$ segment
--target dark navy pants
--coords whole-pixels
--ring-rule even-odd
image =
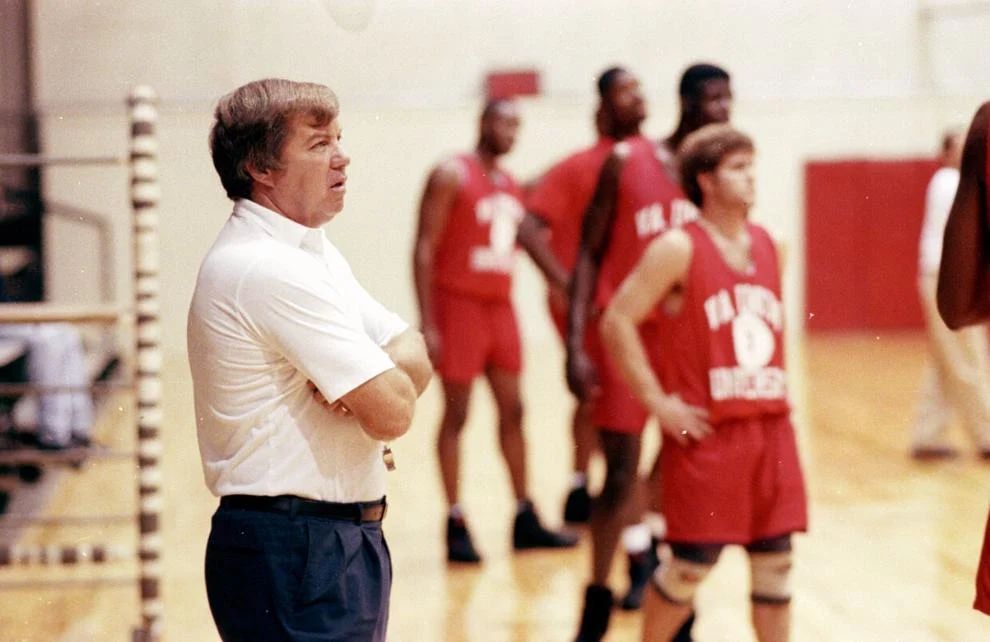
[[[205,574],[209,605],[221,638],[226,642],[332,641],[381,642],[385,641],[392,573],[390,555],[379,522],[357,523],[353,521],[220,507],[214,515],[206,552]]]

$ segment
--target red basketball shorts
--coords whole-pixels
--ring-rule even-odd
[[[599,334],[598,317],[590,319],[585,344],[589,358],[596,364],[601,393],[593,402],[592,421],[596,427],[618,433],[639,435],[644,429],[649,414],[636,398],[620,370],[603,344]]]
[[[490,366],[514,373],[520,373],[522,363],[520,338],[515,314],[511,302],[507,300],[486,300],[442,290],[434,290],[434,303],[442,344],[439,364],[435,364],[442,379],[458,383],[468,383]]]
[[[661,451],[662,480],[660,486],[662,509],[667,521],[669,542],[744,544],[807,529],[807,506],[803,475],[798,457],[793,429],[788,414],[727,421],[715,426],[714,435],[684,447],[666,438]]]

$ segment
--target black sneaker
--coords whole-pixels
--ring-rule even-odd
[[[660,562],[656,552],[656,545],[654,541],[648,550],[633,554],[627,554],[628,563],[629,587],[627,594],[623,598],[620,605],[623,610],[637,610],[641,607],[647,585]]]
[[[474,546],[465,522],[462,518],[449,517],[447,523],[447,560],[451,562],[480,563],[481,559]]]
[[[564,522],[573,524],[586,523],[590,520],[591,504],[591,499],[586,486],[580,486],[572,489],[567,496],[564,509]]]
[[[613,602],[613,596],[611,590],[604,586],[590,585],[586,589],[583,609],[581,617],[580,627],[574,642],[600,642],[607,631]]]
[[[516,515],[513,527],[513,546],[516,550],[538,548],[564,548],[576,546],[578,536],[567,532],[553,532],[543,527],[531,504]]]

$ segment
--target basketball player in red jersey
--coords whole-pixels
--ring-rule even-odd
[[[447,526],[447,553],[449,561],[476,563],[481,559],[472,542],[459,501],[458,488],[460,434],[465,424],[473,379],[484,372],[497,405],[499,440],[518,505],[512,534],[515,549],[574,546],[576,537],[546,530],[541,524],[527,495],[525,445],[522,430],[523,410],[519,390],[521,363],[520,339],[510,295],[517,226],[524,213],[519,186],[497,161],[512,148],[519,125],[518,109],[512,100],[490,100],[481,114],[479,139],[475,151],[445,160],[431,172],[422,198],[414,254],[414,275],[424,337],[432,360],[444,386],[445,408],[439,431],[437,447],[443,484],[450,508]]]
[[[529,190],[526,201],[527,211],[519,227],[518,240],[543,273],[548,285],[548,305],[551,316],[562,340],[565,336],[569,286],[578,248],[582,217],[591,199],[601,169],[615,142],[637,134],[646,114],[638,82],[633,74],[620,67],[610,67],[598,77],[597,86],[600,102],[595,114],[595,123],[599,138],[594,145],[570,155],[547,170]],[[583,523],[589,520],[591,499],[586,485],[589,461],[596,447],[597,438],[591,420],[589,400],[579,400],[572,418],[572,432],[574,444],[574,476],[564,509],[564,521],[571,523]]]
[[[974,117],[966,137],[960,171],[960,181],[945,229],[938,283],[937,298],[939,311],[943,319],[952,330],[990,319],[990,219],[990,115],[990,101],[981,106]],[[990,519],[988,519],[981,556],[977,571],[974,608],[990,616]]]
[[[714,65],[696,63],[684,72],[680,81],[681,117],[676,130],[660,144],[637,135],[617,144],[603,166],[592,201],[585,215],[573,281],[567,332],[567,375],[569,388],[578,398],[594,400],[593,423],[597,426],[606,463],[606,480],[591,517],[592,549],[592,580],[587,588],[578,637],[579,642],[600,640],[607,629],[613,596],[606,583],[621,533],[628,551],[638,538],[642,553],[630,555],[630,591],[622,601],[625,608],[638,608],[654,564],[650,564],[651,536],[662,537],[662,520],[655,515],[652,528],[640,525],[629,527],[623,535],[623,526],[641,520],[643,509],[638,469],[642,434],[648,415],[600,344],[596,319],[651,240],[660,233],[694,218],[698,211],[683,195],[670,162],[672,145],[679,145],[687,133],[711,122],[725,122],[729,117],[732,97],[728,72]],[[690,640],[688,621],[679,640]]]
[[[657,418],[664,432],[661,487],[672,557],[656,571],[644,604],[643,641],[668,641],[691,611],[694,594],[727,543],[744,545],[750,556],[753,622],[760,642],[789,640],[791,544],[792,534],[807,529],[806,495],[789,410],[783,350],[783,317],[778,250],[767,231],[747,220],[754,198],[753,141],[727,124],[706,126],[686,138],[679,154],[682,183],[689,198],[701,208],[699,218],[654,240],[610,303],[600,324],[603,340],[641,403]],[[645,339],[638,327],[646,320],[655,319],[656,334]]]

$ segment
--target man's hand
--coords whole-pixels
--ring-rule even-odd
[[[654,404],[651,404],[651,411],[659,420],[662,430],[680,444],[685,446],[693,442],[699,441],[713,434],[713,429],[708,422],[708,413],[706,409],[685,403],[677,394],[664,396]]]
[[[576,349],[568,352],[566,363],[566,377],[569,390],[580,400],[584,401],[596,398],[601,394],[601,390],[596,367],[583,349]]]
[[[308,381],[307,386],[311,391],[314,398],[321,406],[333,413],[342,416],[350,416],[351,412],[346,406],[343,401],[339,399],[331,403],[323,395],[312,381]]]

